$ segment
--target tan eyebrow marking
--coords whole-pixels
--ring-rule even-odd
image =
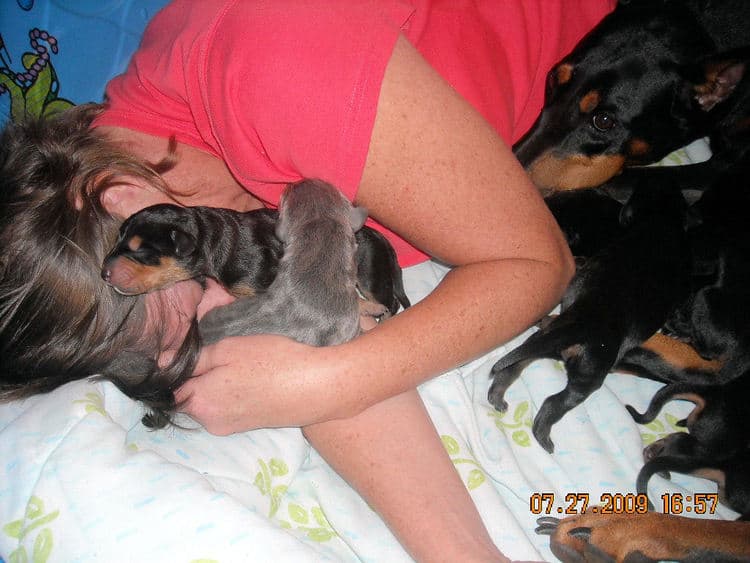
[[[563,63],[557,67],[556,72],[556,76],[558,84],[564,84],[568,82],[572,78],[573,72],[573,65],[569,63]]]
[[[597,90],[593,90],[584,95],[579,104],[580,111],[584,113],[589,113],[593,111],[598,105],[600,101],[600,95]]]

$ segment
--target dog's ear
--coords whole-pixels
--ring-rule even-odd
[[[182,257],[190,255],[196,250],[197,244],[195,238],[181,230],[174,229],[170,231],[170,238],[174,244],[175,253],[178,257]]]
[[[362,207],[352,207],[350,213],[350,221],[353,231],[356,232],[360,230],[363,226],[368,216],[368,212],[366,208]]]
[[[281,213],[275,225],[274,232],[277,239],[283,243],[286,242],[287,236],[287,222],[285,218],[282,218]]]
[[[729,98],[739,83],[746,75],[748,62],[750,58],[746,52],[731,54],[721,54],[710,58],[702,63],[702,72],[704,80],[694,85],[694,96],[703,111],[709,111],[717,105]]]

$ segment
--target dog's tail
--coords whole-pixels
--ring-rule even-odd
[[[696,409],[691,413],[690,417],[696,417],[705,406],[705,399],[699,392],[703,386],[687,383],[675,383],[664,386],[655,393],[645,412],[639,413],[632,405],[626,405],[627,410],[638,424],[647,424],[653,421],[667,402],[678,399],[686,400],[696,404]]]
[[[579,345],[582,340],[574,323],[566,322],[562,315],[554,319],[545,327],[533,334],[519,346],[500,359],[492,368],[493,376],[521,362],[540,358],[565,359],[568,354],[576,353],[575,347]]]
[[[682,474],[691,474],[699,470],[720,470],[716,465],[716,461],[700,457],[693,457],[678,455],[665,455],[656,457],[646,462],[639,472],[636,481],[636,490],[638,494],[647,495],[647,489],[648,483],[653,475],[660,473],[676,472]],[[649,499],[649,509],[653,510],[653,505]]]

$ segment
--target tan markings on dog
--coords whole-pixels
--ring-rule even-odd
[[[163,288],[180,281],[190,279],[194,276],[178,264],[174,258],[166,257],[160,259],[159,265],[151,266],[138,263],[126,258],[117,262],[116,266],[112,268],[110,283],[123,293],[128,294],[140,294]]]
[[[246,284],[239,283],[227,288],[230,294],[234,296],[239,298],[244,297],[252,297],[256,294],[256,290],[252,287]]]
[[[600,93],[596,90],[592,90],[582,97],[579,103],[579,108],[582,113],[589,113],[593,111],[599,104],[600,100]]]
[[[590,546],[594,546],[620,563],[629,555],[640,552],[646,557],[656,560],[678,560],[686,558],[690,552],[701,549],[745,557],[750,553],[750,526],[747,522],[690,518],[654,512],[642,514],[627,514],[609,515],[588,512],[582,515],[565,519],[560,523],[551,539],[552,553],[560,553],[561,559],[570,561],[570,553],[565,554],[558,546],[562,546],[581,554]],[[590,540],[586,542],[568,533],[575,528],[591,528]]]
[[[562,159],[554,156],[549,152],[544,154],[530,164],[527,170],[533,182],[539,189],[550,192],[564,191],[587,188],[600,185],[622,171],[625,159],[622,155],[600,155],[589,157],[582,155],[575,155]]]
[[[142,245],[143,241],[141,237],[136,234],[129,239],[127,243],[127,247],[132,251],[137,251]]]
[[[702,468],[692,472],[693,475],[715,482],[720,490],[724,489],[726,482],[726,476],[724,472],[718,469],[712,468]]]
[[[561,351],[561,358],[565,361],[578,357],[583,351],[583,346],[579,344],[575,344],[566,348]]]
[[[568,82],[572,77],[574,68],[572,64],[568,63],[563,63],[557,67],[556,72],[557,84],[564,84]]]
[[[692,426],[698,418],[704,409],[706,405],[705,399],[696,393],[682,393],[678,394],[675,394],[672,398],[676,400],[683,400],[691,402],[697,406],[688,414],[687,419],[688,427]]]
[[[633,138],[628,142],[627,147],[627,151],[630,156],[638,156],[638,157],[646,155],[650,151],[650,147],[649,143],[644,140],[640,138]]]
[[[693,347],[686,343],[667,336],[661,333],[656,333],[640,346],[657,354],[666,362],[680,369],[695,369],[716,373],[721,367],[721,362],[716,360],[707,360],[703,358],[697,353]]]

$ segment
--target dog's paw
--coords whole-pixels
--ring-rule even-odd
[[[555,448],[554,444],[550,437],[551,431],[551,427],[548,426],[539,422],[538,416],[534,421],[532,432],[538,442],[548,453],[552,454]]]
[[[553,553],[564,563],[589,561],[604,562],[620,561],[617,540],[627,534],[627,519],[620,517],[611,518],[605,515],[597,514],[592,511],[581,515],[561,520],[555,528],[550,538],[550,547]]]
[[[504,397],[506,388],[494,381],[490,387],[488,393],[488,400],[493,407],[499,412],[503,413],[508,410],[508,404]]]

